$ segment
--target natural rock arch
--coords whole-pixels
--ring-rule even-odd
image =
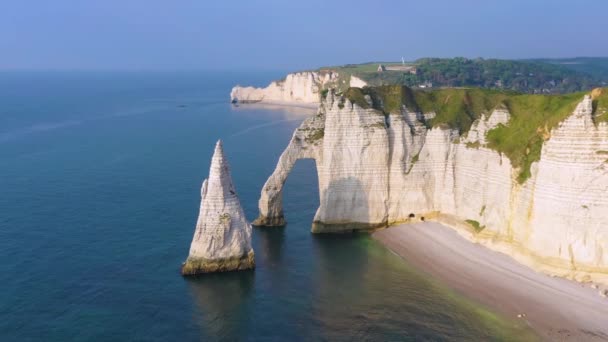
[[[281,155],[273,173],[264,184],[259,202],[260,215],[253,223],[253,225],[260,226],[284,226],[286,222],[284,217],[282,200],[283,192],[283,187],[288,176],[298,159],[314,159],[318,173],[318,161],[321,157],[322,141],[322,134],[324,127],[324,115],[318,114],[305,120],[301,125],[294,133],[290,141],[288,146]],[[316,140],[311,138],[316,136]]]
[[[328,94],[328,99],[321,104],[318,114],[305,120],[293,135],[289,144],[280,157],[276,168],[263,187],[259,203],[260,215],[252,224],[259,226],[282,226],[286,223],[283,211],[282,198],[283,186],[296,161],[300,159],[311,159],[315,160],[319,183],[319,208],[316,212],[312,227],[312,232],[342,232],[356,230],[364,230],[386,226],[388,222],[388,178],[379,173],[368,171],[385,169],[389,158],[387,153],[377,153],[377,149],[369,146],[379,147],[381,151],[388,150],[389,139],[384,115],[373,109],[364,109],[351,103],[345,103],[335,100],[333,94]],[[333,153],[338,148],[346,151],[345,155],[338,155]],[[351,156],[350,151],[357,154]]]

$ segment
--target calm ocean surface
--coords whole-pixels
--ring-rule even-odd
[[[235,83],[263,85],[283,73],[0,73],[0,341],[281,341],[354,340],[397,341],[407,340],[460,341],[521,340],[525,332],[511,322],[459,296],[415,269],[366,235],[324,236],[310,235],[310,225],[318,204],[317,181],[313,161],[300,161],[287,181],[284,198],[288,227],[253,230],[257,266],[256,271],[211,275],[196,279],[183,279],[178,270],[187,255],[198,212],[201,182],[207,175],[215,140],[222,138],[239,196],[249,219],[256,218],[259,192],[294,130],[303,118],[304,109],[245,107],[233,108],[229,103],[229,90]]]

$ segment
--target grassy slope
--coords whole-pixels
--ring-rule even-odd
[[[501,125],[487,133],[488,147],[505,154],[510,159],[513,166],[520,169],[518,179],[521,184],[530,177],[530,167],[532,163],[539,160],[543,142],[549,137],[549,132],[571,114],[586,92],[581,92],[562,95],[535,95],[476,88],[451,88],[431,90],[416,90],[401,86],[383,86],[370,88],[349,88],[344,94],[346,98],[364,108],[370,107],[365,100],[365,95],[370,95],[373,100],[373,107],[382,111],[386,114],[398,112],[403,104],[409,109],[426,113],[435,111],[436,117],[426,124],[430,127],[447,127],[459,130],[460,134],[468,132],[474,120],[500,106],[506,107],[512,115],[508,125]],[[593,91],[595,113],[607,113],[598,117],[598,121],[608,121],[608,87]]]
[[[600,89],[596,89],[592,91],[593,106],[595,117],[596,123],[603,122],[608,122],[608,88],[602,88]]]
[[[582,100],[584,93],[571,93],[573,94],[548,96],[538,95],[519,95],[511,97],[504,101],[511,114],[511,119],[507,126],[501,125],[487,133],[488,147],[505,154],[510,159],[513,166],[521,168],[518,177],[520,184],[530,177],[530,167],[533,162],[540,160],[542,144],[549,136],[549,132],[573,112],[578,102]]]

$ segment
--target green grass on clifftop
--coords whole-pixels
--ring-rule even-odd
[[[436,116],[426,123],[427,127],[436,127],[456,129],[461,136],[469,131],[473,122],[484,113],[489,114],[498,107],[506,107],[509,111],[512,117],[507,125],[500,125],[487,133],[488,147],[506,155],[510,159],[512,166],[519,169],[518,181],[522,183],[530,177],[530,168],[532,163],[539,160],[543,142],[549,138],[551,130],[572,113],[576,106],[583,98],[586,92],[581,92],[559,95],[536,95],[480,88],[449,88],[429,90],[413,89],[403,86],[379,86],[381,87],[349,88],[344,94],[346,98],[364,108],[371,107],[365,100],[366,94],[372,97],[373,107],[386,113],[398,113],[404,105],[410,110],[426,113],[435,112]],[[608,88],[594,90],[592,94],[594,101],[594,111],[597,116],[596,122],[608,121]]]
[[[511,119],[507,125],[500,125],[494,129],[489,131],[487,135],[488,147],[505,154],[510,160],[514,167],[520,168],[520,173],[517,180],[522,183],[530,177],[530,167],[533,162],[540,160],[543,142],[550,137],[550,131],[572,113],[578,103],[582,100],[585,93],[573,93],[564,95],[518,95],[506,99],[505,104],[511,114]]]
[[[500,105],[509,95],[510,93],[494,90],[474,88],[468,89],[449,88],[433,91],[419,91],[415,92],[416,103],[419,109],[424,113],[435,112],[436,116],[430,121],[430,126],[446,126],[453,129],[458,129],[461,135],[468,132],[473,122],[477,119],[484,113],[489,114],[492,110]]]
[[[595,121],[596,124],[602,122],[608,122],[608,88],[599,88],[593,90],[591,94],[593,102],[593,109]]]
[[[484,113],[489,113],[513,93],[487,89],[473,88],[449,88],[433,90],[415,90],[405,86],[391,86],[367,87],[362,89],[356,88],[349,88],[344,94],[346,98],[364,108],[369,107],[363,96],[370,95],[373,100],[373,107],[388,113],[398,113],[404,104],[410,111],[420,111],[424,113],[436,112],[436,117],[426,124],[430,127],[441,126],[459,130],[461,134],[468,132],[473,122]]]

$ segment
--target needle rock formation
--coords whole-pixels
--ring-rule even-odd
[[[190,250],[189,255],[181,270],[182,275],[193,275],[205,273],[230,271],[250,269],[254,268],[254,254],[251,244],[252,229],[244,214],[235,190],[231,177],[228,163],[224,156],[222,142],[218,141],[213,155],[208,179],[203,182],[201,193],[201,203],[199,215]]]

